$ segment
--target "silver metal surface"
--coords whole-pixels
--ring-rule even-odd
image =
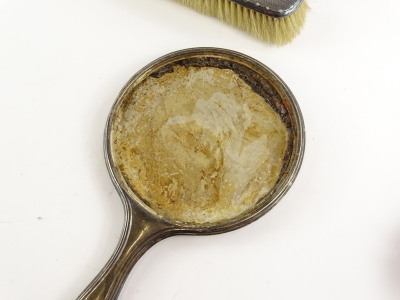
[[[81,300],[86,299],[94,300],[113,299],[117,298],[130,271],[140,257],[155,243],[167,237],[180,234],[203,235],[218,234],[237,229],[256,220],[267,212],[280,200],[293,184],[302,163],[305,145],[305,133],[303,119],[296,100],[284,82],[270,69],[252,58],[240,53],[229,50],[214,48],[194,48],[175,52],[162,57],[149,64],[132,77],[121,91],[110,112],[105,131],[104,146],[106,163],[111,178],[121,198],[125,212],[125,221],[123,231],[117,248],[107,264],[77,299]],[[116,108],[124,101],[140,82],[150,75],[160,72],[182,62],[206,65],[220,64],[218,67],[236,70],[252,85],[253,89],[259,89],[265,100],[279,113],[289,132],[289,144],[283,168],[277,183],[270,193],[259,200],[251,210],[233,219],[203,225],[177,222],[157,215],[124,181],[119,174],[118,167],[114,164],[113,155],[111,151],[111,137]]]
[[[268,15],[272,17],[283,17],[288,16],[296,11],[303,1],[304,0],[229,0],[231,1],[248,8],[264,14]]]

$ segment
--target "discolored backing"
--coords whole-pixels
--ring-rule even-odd
[[[172,53],[160,58],[139,71],[125,86],[114,104],[107,123],[105,145],[107,165],[112,179],[117,189],[121,194],[123,201],[133,201],[151,218],[157,221],[172,224],[182,233],[190,233],[211,234],[229,231],[243,226],[255,220],[264,214],[276,204],[291,186],[299,170],[303,157],[305,140],[304,125],[300,110],[294,97],[288,88],[280,78],[268,68],[255,60],[240,53],[228,50],[215,48],[193,48]],[[277,112],[286,126],[289,136],[288,145],[284,159],[284,163],[278,180],[272,191],[260,199],[252,209],[235,218],[207,224],[184,223],[164,219],[151,209],[144,199],[141,199],[139,195],[127,185],[114,164],[111,151],[110,141],[111,127],[117,107],[124,106],[124,99],[129,98],[137,85],[149,76],[156,77],[172,72],[175,65],[198,67],[212,67],[232,70],[238,75]]]

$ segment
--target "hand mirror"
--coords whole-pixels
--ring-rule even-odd
[[[180,234],[202,235],[217,234],[237,229],[256,220],[272,208],[291,187],[299,170],[303,157],[305,141],[304,124],[298,104],[286,84],[270,69],[252,58],[234,51],[214,48],[193,48],[172,53],[155,60],[134,75],[124,87],[113,105],[106,124],[104,147],[107,167],[112,180],[122,200],[125,212],[124,228],[117,248],[105,267],[80,295],[77,299],[116,299],[130,271],[139,258],[155,243],[167,237]]]

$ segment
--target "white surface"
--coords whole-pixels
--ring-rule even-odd
[[[269,66],[283,78],[296,96],[304,114],[307,132],[306,156],[298,179],[286,197],[267,215],[253,224],[228,234],[206,237],[173,237],[157,244],[136,264],[119,299],[172,299],[176,300],[197,299],[400,299],[400,214],[399,167],[400,98],[399,85],[400,54],[398,1],[344,0],[311,2],[312,10],[302,34],[290,45],[280,48],[264,44],[213,19],[200,15],[169,0],[136,1],[132,0],[30,1],[0,0],[0,124],[1,128],[0,151],[0,299],[74,299],[104,265],[116,245],[122,225],[123,209],[110,181],[103,161],[102,136],[107,114],[118,92],[129,78],[144,65],[163,54],[183,48],[199,46],[214,46],[237,50],[252,56]]]

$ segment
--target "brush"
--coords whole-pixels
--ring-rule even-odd
[[[300,0],[176,0],[179,2],[200,12],[220,19],[226,23],[245,31],[262,40],[279,45],[283,45],[289,43],[292,39],[298,35],[305,22],[306,15],[309,8],[306,1]]]

